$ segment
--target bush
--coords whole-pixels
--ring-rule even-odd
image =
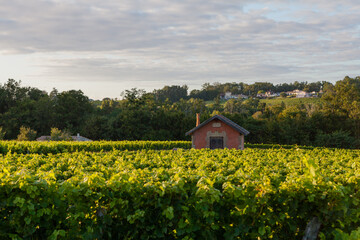
[[[61,130],[60,130],[57,128],[51,128],[51,132],[50,137],[51,135],[51,140],[55,141],[59,141],[60,139],[61,134]]]
[[[64,130],[64,131],[59,130],[58,128],[51,128],[51,140],[54,141],[68,141],[72,140],[71,135],[68,131]]]
[[[328,147],[341,148],[355,148],[359,147],[359,141],[355,138],[351,136],[349,132],[345,132],[345,131],[340,130],[329,134],[325,134],[325,133],[317,135],[315,141],[316,146]]]
[[[20,132],[17,138],[18,141],[32,141],[36,139],[36,135],[37,133],[36,131],[31,129],[32,128],[22,126],[20,129]]]

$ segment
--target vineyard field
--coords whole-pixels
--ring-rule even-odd
[[[113,148],[101,151],[95,146],[102,142],[93,142],[80,151],[59,152],[27,153],[7,151],[0,155],[0,239],[7,239],[270,239],[302,239],[306,225],[313,217],[318,217],[322,223],[318,239],[346,239],[338,237],[357,234],[360,216],[360,194],[359,190],[360,176],[360,150],[352,150],[316,148],[309,149],[295,148],[248,148],[242,151],[236,150],[196,150],[192,149],[162,150],[137,147],[127,150]],[[173,143],[169,142],[169,149],[181,146],[187,146],[188,142]]]
[[[30,154],[28,153],[47,154],[68,153],[84,151],[87,152],[103,152],[117,150],[127,150],[131,151],[142,150],[157,150],[186,149],[190,149],[192,144],[191,141],[107,141],[85,142],[73,142],[65,141],[59,142],[53,141],[43,142],[21,141],[0,141],[0,154],[15,153]],[[248,144],[245,144],[245,148],[277,149],[292,149],[296,148],[307,149],[314,149],[314,147],[310,146],[285,145],[273,144]]]
[[[9,152],[16,153],[21,153],[26,154],[30,153],[47,154],[65,153],[82,151],[91,152],[100,152],[118,150],[164,150],[169,150],[174,148],[178,148],[191,149],[191,141],[106,141],[84,142],[62,141],[59,142],[55,141],[35,142],[31,141],[0,141],[0,153],[5,154]]]

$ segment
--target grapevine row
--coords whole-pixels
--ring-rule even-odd
[[[0,238],[7,239],[160,239],[301,239],[307,222],[317,216],[322,222],[320,239],[332,239],[338,231],[349,233],[357,229],[360,213],[360,150],[312,149],[247,149],[243,151],[229,150],[180,150],[157,150],[93,152],[81,152],[54,154],[28,154],[8,153],[0,157]]]
[[[119,150],[127,150],[131,151],[142,150],[170,150],[176,148],[191,149],[191,141],[103,141],[87,142],[51,141],[47,142],[13,141],[0,141],[0,154],[7,154],[8,152],[15,153],[30,154],[28,153],[48,154],[67,153],[83,151],[90,152],[97,152]],[[307,149],[314,149],[314,147],[306,146],[289,145],[267,144],[245,144],[246,148],[276,149],[292,149],[296,148]]]

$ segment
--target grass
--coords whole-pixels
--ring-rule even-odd
[[[209,100],[211,101],[205,101],[206,106],[208,106],[215,103],[215,101],[213,100]],[[221,99],[220,102],[221,105],[224,105],[225,104],[227,100]]]
[[[320,98],[287,98],[277,97],[279,98],[265,99],[260,99],[261,104],[262,103],[266,103],[268,105],[277,105],[282,103],[280,102],[284,102],[286,105],[287,106],[294,106],[302,104],[316,104],[320,103]],[[208,106],[214,103],[214,101],[206,101],[205,103],[207,107]],[[220,104],[223,105],[226,103],[226,100],[220,100]]]
[[[278,97],[280,98],[268,99],[261,99],[260,101],[261,103],[265,103],[268,105],[274,105],[281,104],[281,102],[283,102],[287,105],[285,106],[294,106],[302,104],[316,104],[320,103],[320,98],[284,98]]]

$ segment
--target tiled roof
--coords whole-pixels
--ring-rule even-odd
[[[215,119],[217,119],[223,122],[231,127],[240,133],[246,136],[247,136],[250,132],[240,126],[234,122],[227,118],[221,115],[216,115],[208,119],[202,123],[200,124],[196,127],[187,132],[186,135],[188,135],[192,134],[192,133],[205,125]]]

